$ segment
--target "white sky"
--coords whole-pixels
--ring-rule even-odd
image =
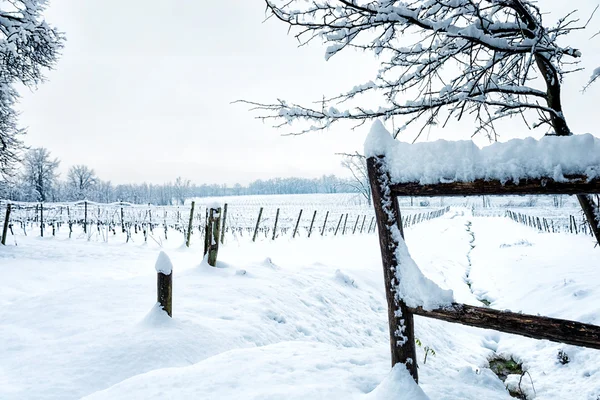
[[[255,119],[247,106],[229,103],[238,99],[272,102],[278,98],[304,103],[337,93],[370,79],[377,64],[370,54],[346,54],[324,62],[325,48],[318,43],[298,49],[296,40],[287,33],[287,26],[273,19],[264,23],[264,0],[52,0],[45,15],[47,21],[66,33],[68,39],[62,57],[55,70],[47,74],[49,80],[34,92],[24,92],[20,105],[22,125],[28,127],[27,145],[47,147],[60,161],[63,174],[72,164],[85,164],[95,169],[100,178],[114,183],[145,182],[161,183],[182,176],[198,183],[242,183],[279,176],[317,177],[323,174],[344,174],[337,152],[361,150],[367,127],[352,131],[345,125],[322,133],[283,138],[281,132]],[[589,70],[567,79],[563,91],[563,102],[568,122],[574,133],[590,132],[598,136],[600,84],[582,95],[579,91],[590,74]],[[568,43],[584,51],[583,67],[594,68],[600,65],[600,37],[589,41],[590,36],[600,29],[600,15],[596,15],[590,30],[577,34]],[[551,7],[555,17],[573,8],[579,8],[585,20],[598,0],[543,0],[542,7]],[[469,139],[473,125],[466,125],[430,134],[429,138]],[[529,132],[517,121],[506,125],[507,137],[542,136],[543,131]]]

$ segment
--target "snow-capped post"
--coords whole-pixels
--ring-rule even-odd
[[[220,241],[222,245],[224,243],[224,239],[226,226],[226,221],[228,204],[226,202],[223,207],[223,215],[221,225],[221,234]]]
[[[273,230],[272,240],[275,240],[276,236],[276,232],[279,216],[280,210],[281,209],[277,208],[276,213]]]
[[[401,216],[397,200],[392,194],[389,187],[391,179],[384,160],[385,148],[389,141],[394,140],[379,121],[375,121],[367,140],[370,148],[365,143],[365,154],[367,158],[368,176],[372,191],[372,197],[378,228],[387,303],[392,367],[399,363],[404,364],[413,378],[418,384],[418,375],[414,331],[414,320],[412,314],[403,300],[396,295],[396,269],[402,268],[397,257],[398,238],[394,238],[392,228],[396,226],[401,237],[405,238],[401,222]]]
[[[193,224],[193,218],[195,205],[195,201],[191,201],[191,207],[189,221],[187,233],[186,243],[186,247],[190,247],[191,236]]]
[[[308,233],[308,237],[310,237],[313,227],[314,222],[316,217],[317,211],[316,209],[313,214],[313,216],[310,225]]]
[[[214,267],[216,264],[218,252],[219,244],[219,239],[221,212],[221,208],[217,205],[211,205],[209,212],[208,230],[206,233],[206,238],[208,238],[207,246],[208,258],[208,264]]]
[[[324,234],[327,222],[329,213],[329,211],[327,211],[326,214],[323,225],[321,232],[321,236],[325,235]]]
[[[6,239],[8,231],[10,215],[11,211],[11,205],[9,202],[7,205],[3,229],[2,238],[2,242],[1,240],[2,245],[6,245]]]
[[[161,251],[156,261],[155,266],[157,273],[157,301],[163,309],[171,318],[172,316],[172,284],[173,266],[169,257],[164,251]]]
[[[293,232],[293,236],[292,237],[294,238],[297,232],[301,218],[303,210],[302,208],[299,213],[299,214],[295,228]]]
[[[87,201],[84,201],[84,233],[87,233],[87,222],[88,210],[88,206]]]
[[[255,242],[257,235],[261,219],[263,211],[263,207],[261,207],[259,211],[258,217],[256,223],[253,235],[252,241]]]

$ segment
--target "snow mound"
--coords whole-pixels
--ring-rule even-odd
[[[165,275],[169,275],[172,273],[173,267],[172,263],[169,257],[164,251],[160,251],[159,255],[156,261],[155,266],[157,273],[161,273]]]
[[[429,398],[417,384],[410,375],[404,364],[396,364],[386,379],[374,390],[364,398],[368,400],[395,400],[400,398],[404,400],[429,400]]]
[[[365,142],[364,149],[366,157],[383,155],[393,183],[416,182],[423,184],[430,184],[454,182],[470,182],[477,179],[496,180],[503,182],[550,177],[558,181],[564,180],[566,175],[584,175],[589,179],[600,177],[600,140],[590,134],[576,135],[565,137],[545,136],[539,140],[533,138],[513,139],[503,143],[495,143],[480,149],[471,141],[453,141],[439,140],[431,142],[412,144],[395,140],[380,121],[375,121]]]
[[[423,274],[416,263],[409,254],[408,247],[397,229],[392,232],[398,244],[396,251],[396,257],[401,268],[396,268],[395,276],[398,283],[396,287],[396,297],[401,300],[410,307],[422,307],[426,310],[430,310],[451,304],[454,300],[452,290],[447,290],[443,289]]]

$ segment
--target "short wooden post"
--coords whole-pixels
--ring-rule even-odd
[[[356,234],[355,233],[360,217],[360,215],[358,215],[356,221],[354,225],[352,234]]]
[[[298,217],[297,222],[295,226],[295,228],[293,232],[293,238],[294,238],[297,232],[301,218],[303,210],[301,209]]]
[[[340,218],[336,227],[334,234],[334,236],[336,236],[338,231],[343,218],[344,214],[341,214]]]
[[[360,232],[362,235],[364,227],[366,218],[366,214],[365,216],[364,214],[363,219],[361,226]]]
[[[367,233],[370,233],[371,231],[374,220],[375,217],[373,216],[370,222],[369,227]]]
[[[392,366],[399,363],[404,364],[413,378],[418,384],[418,375],[414,331],[414,322],[413,315],[403,301],[396,296],[397,276],[395,270],[404,267],[397,261],[396,250],[398,245],[393,232],[396,228],[403,238],[404,234],[401,222],[401,214],[395,197],[388,191],[382,190],[390,184],[390,177],[385,165],[384,156],[367,158],[368,174],[373,196],[373,203],[377,220],[387,302]]]
[[[84,201],[84,233],[87,233],[87,222],[88,206],[87,201]]]
[[[263,211],[263,207],[261,207],[259,211],[258,217],[256,223],[253,235],[252,241],[255,242],[259,227]]]
[[[195,201],[191,201],[191,207],[189,221],[187,233],[186,246],[186,247],[190,247],[191,236],[193,225],[193,218],[195,205]]]
[[[346,234],[345,233],[346,227],[348,216],[348,212],[347,214],[346,212],[343,226],[342,235]]]
[[[11,205],[9,202],[7,205],[5,219],[3,229],[1,245],[6,245],[6,239],[8,231],[10,215],[11,211]]]
[[[317,211],[316,209],[313,214],[313,216],[310,225],[308,233],[308,237],[310,237],[313,227],[314,222],[316,217]]]
[[[321,233],[321,236],[323,236],[325,231],[328,217],[329,213],[329,211],[327,211],[326,214],[323,225]]]
[[[221,234],[220,241],[222,245],[224,243],[224,239],[226,227],[226,221],[228,204],[226,203],[225,202],[223,209],[223,215],[221,225]]]
[[[276,232],[278,221],[280,210],[281,209],[277,208],[276,213],[274,225],[273,230],[272,240],[275,240],[276,236]]]
[[[172,318],[172,292],[173,294],[172,285],[173,267],[169,258],[165,252],[161,251],[157,259],[155,266],[157,273],[157,302],[168,315]]]
[[[210,238],[212,234],[211,227],[209,220],[209,208],[207,207],[205,211],[205,223],[204,240],[204,250],[203,254],[205,255],[207,254],[209,250]]]
[[[208,250],[208,264],[214,267],[216,264],[218,252],[219,244],[220,217],[221,212],[221,208],[219,207],[217,208],[211,208],[209,218],[210,232]]]
[[[44,227],[43,210],[43,203],[40,203],[40,209],[39,207],[40,215],[40,229],[41,237],[45,236],[44,235]]]
[[[122,233],[125,233],[126,229],[125,231],[124,216],[124,211],[123,207],[121,207],[120,212],[121,219]]]

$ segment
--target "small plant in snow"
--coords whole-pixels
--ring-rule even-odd
[[[421,340],[417,338],[416,337],[415,342],[420,349],[421,347],[424,351],[424,355],[423,364],[426,364],[426,361],[429,354],[430,354],[433,356],[437,355],[436,354],[435,350],[432,348],[428,346],[423,346],[421,341],[419,341]]]

